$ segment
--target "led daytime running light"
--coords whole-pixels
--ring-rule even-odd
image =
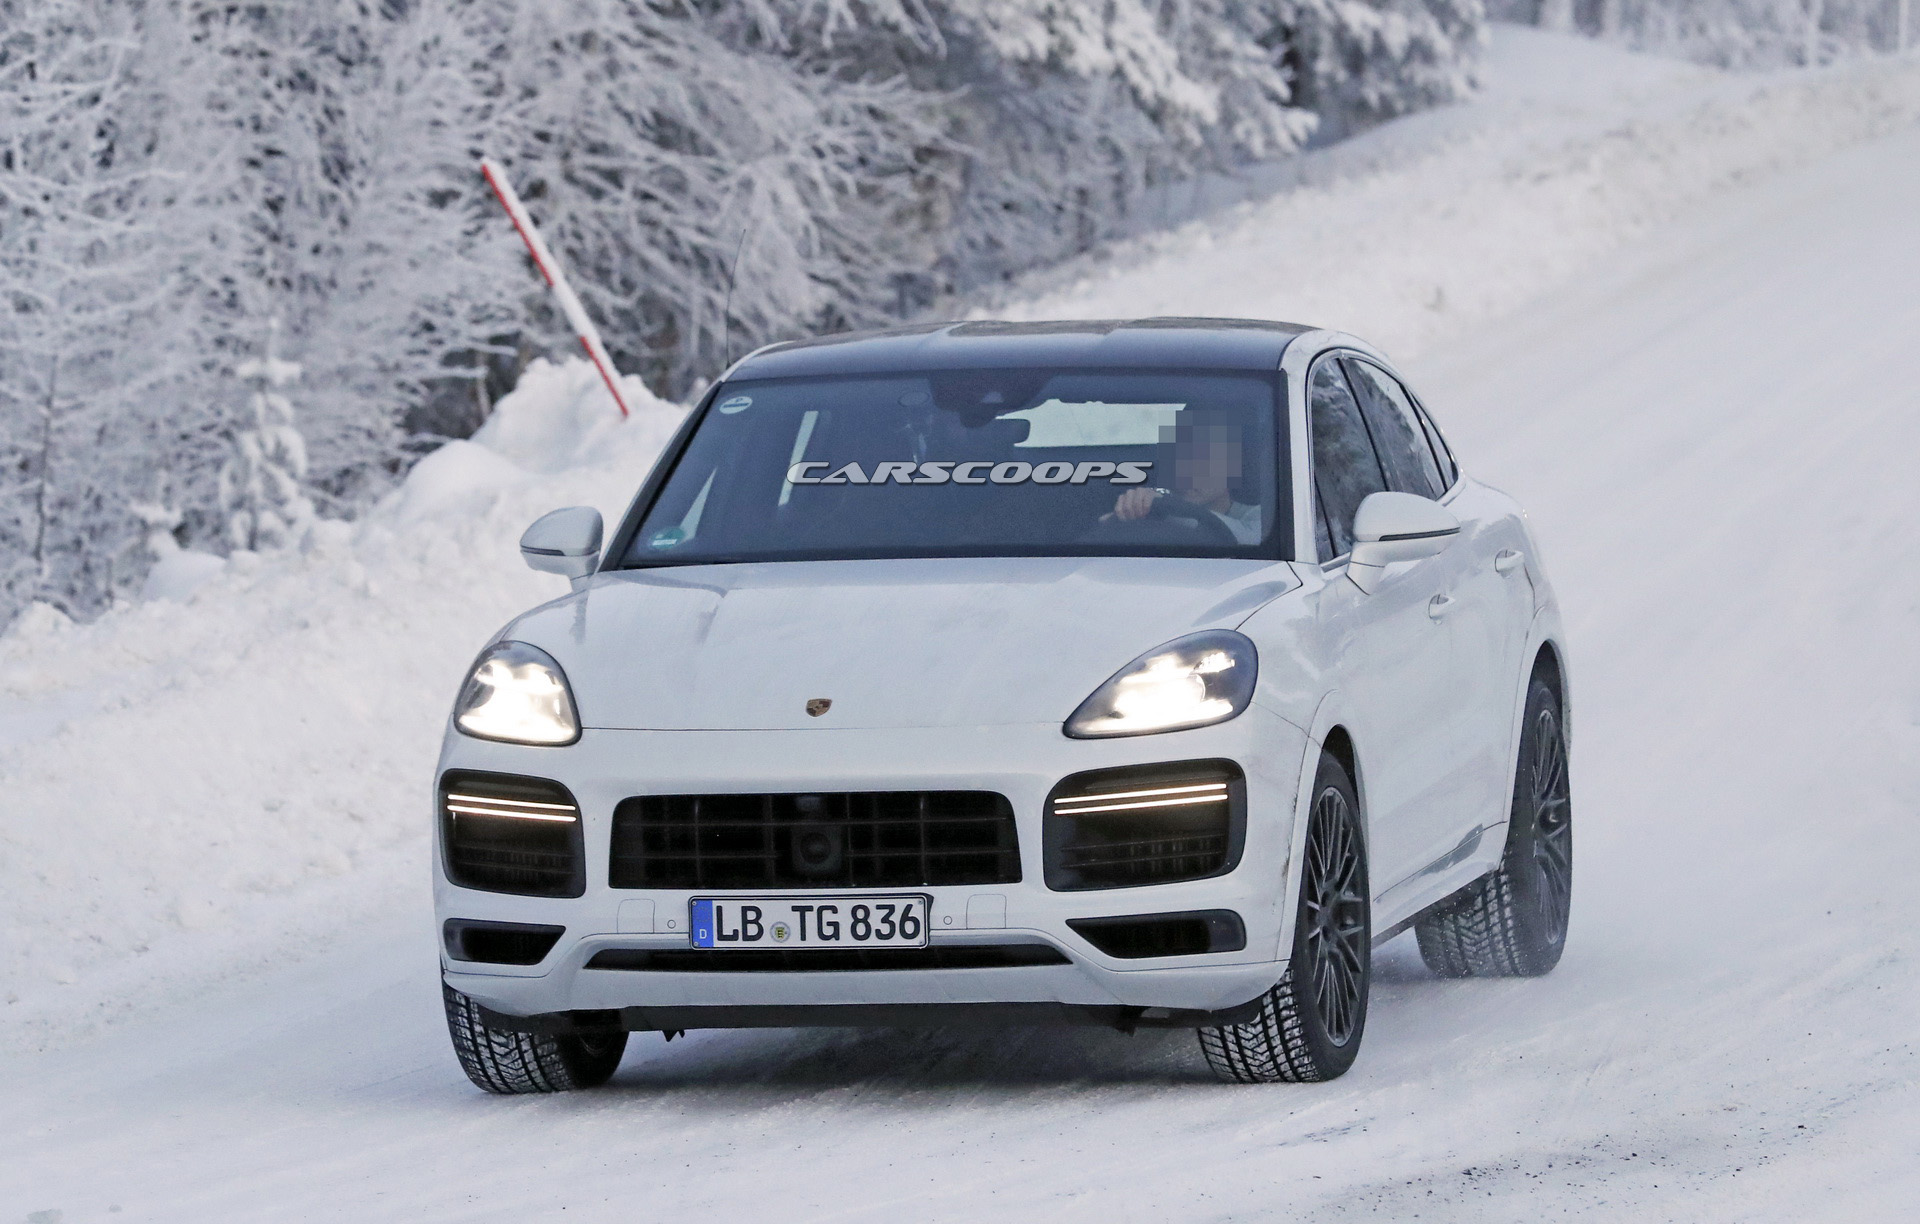
[[[577,811],[568,805],[543,803],[479,796],[448,794],[446,805],[448,811],[456,815],[481,816],[567,823],[573,823],[577,818]]]
[[[1113,792],[1061,797],[1055,803],[1055,814],[1070,816],[1096,812],[1155,809],[1224,802],[1229,798],[1226,782],[1145,790]]]

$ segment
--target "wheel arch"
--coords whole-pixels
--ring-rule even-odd
[[[1343,724],[1336,724],[1329,728],[1321,743],[1323,752],[1334,757],[1344,768],[1358,796],[1361,790],[1361,779],[1356,751],[1352,735]],[[1365,822],[1366,805],[1363,796],[1361,802],[1363,826]]]
[[[1571,754],[1572,742],[1569,676],[1558,621],[1550,608],[1537,614],[1529,629],[1525,653],[1526,667],[1518,677],[1513,695],[1510,719],[1505,786],[1501,795],[1511,798],[1517,774],[1518,756],[1528,692],[1535,678],[1545,678],[1558,700],[1562,733]],[[1485,823],[1483,828],[1504,827],[1509,819],[1508,803],[1503,802],[1501,810]]]
[[[1540,635],[1534,651],[1525,687],[1530,687],[1534,679],[1544,680],[1552,691],[1558,704],[1563,735],[1571,746],[1571,706],[1564,649],[1556,634],[1549,632]],[[1521,703],[1524,708],[1525,697],[1523,688]]]
[[[1341,692],[1336,689],[1324,694],[1317,705],[1307,728],[1307,742],[1301,770],[1301,781],[1296,812],[1303,816],[1310,801],[1313,780],[1322,753],[1332,755],[1345,769],[1359,802],[1362,828],[1370,841],[1366,780],[1356,739],[1348,727]],[[1304,823],[1296,831],[1294,850],[1298,851],[1303,838]]]
[[[1282,917],[1275,956],[1283,958],[1291,944],[1300,883],[1300,868],[1319,761],[1323,755],[1331,755],[1345,768],[1358,800],[1363,844],[1371,846],[1365,773],[1361,763],[1359,747],[1343,716],[1339,690],[1324,693],[1309,723],[1302,759],[1295,805],[1295,817],[1286,861],[1283,866]]]

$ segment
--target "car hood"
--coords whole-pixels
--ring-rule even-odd
[[[602,573],[583,591],[526,614],[502,634],[546,649],[565,668],[584,727],[659,730],[927,727],[1062,722],[1093,689],[1138,655],[1187,631],[1237,625],[1257,608],[1300,584],[1287,564],[1261,561],[1163,558],[990,558],[803,562],[660,568]],[[808,715],[809,701],[831,701],[825,714]]]

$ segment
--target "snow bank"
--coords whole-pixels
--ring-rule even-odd
[[[559,366],[539,358],[524,371],[514,393],[502,398],[473,441],[531,472],[554,473],[593,464],[622,426],[617,414],[607,412],[609,400],[597,371],[588,362],[573,359]],[[621,387],[630,404],[638,405],[656,402],[638,377],[625,376]]]
[[[564,592],[565,581],[524,568],[516,537],[535,516],[566,504],[591,504],[615,518],[684,412],[628,381],[635,416],[623,423],[588,364],[538,364],[496,410],[500,428],[427,457],[398,492],[358,525],[321,524],[300,549],[277,555],[240,553],[181,599],[124,606],[91,625],[75,626],[49,609],[29,610],[0,640],[0,786],[7,796],[0,824],[0,1011],[14,1040],[38,1040],[44,1026],[123,1008],[144,989],[186,990],[235,965],[281,952],[301,934],[271,903],[335,880],[367,887],[334,887],[311,927],[346,921],[421,870],[431,766],[449,700],[477,648],[513,612]],[[163,974],[142,975],[134,963],[191,932]],[[564,478],[542,473],[566,463]]]
[[[162,558],[153,565],[144,581],[141,594],[142,601],[165,600],[183,601],[204,585],[218,576],[225,569],[225,559],[215,555],[194,550],[180,549]]]

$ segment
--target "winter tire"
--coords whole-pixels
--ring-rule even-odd
[[[1365,844],[1354,787],[1344,767],[1330,755],[1321,757],[1310,807],[1292,949],[1287,970],[1261,1001],[1261,1013],[1251,1021],[1199,1030],[1200,1044],[1214,1073],[1224,1081],[1241,1083],[1314,1082],[1337,1078],[1353,1065],[1364,1030],[1370,981],[1370,905]]]
[[[618,1066],[628,1038],[623,1030],[590,1036],[537,1034],[504,1029],[488,1023],[485,1012],[474,1000],[442,984],[449,1033],[462,1068],[474,1084],[487,1091],[504,1095],[555,1092],[597,1086],[607,1081]]]
[[[1566,744],[1559,701],[1551,685],[1536,675],[1528,692],[1505,849],[1500,867],[1415,925],[1422,958],[1433,972],[1444,977],[1493,976],[1540,976],[1552,970],[1561,958],[1568,928],[1572,869],[1572,834]]]

